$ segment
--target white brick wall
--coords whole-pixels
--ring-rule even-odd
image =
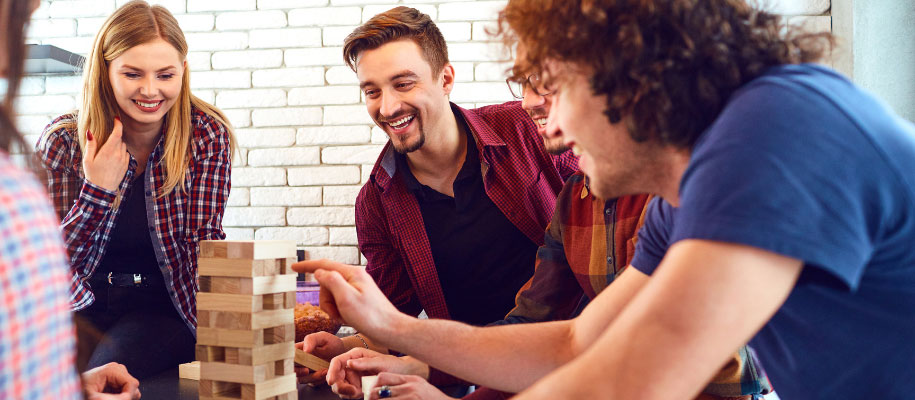
[[[505,0],[151,0],[172,10],[185,32],[190,48],[188,64],[192,72],[191,85],[196,95],[221,107],[237,130],[240,151],[233,161],[232,189],[224,221],[229,239],[294,239],[314,257],[325,257],[356,264],[361,260],[356,245],[353,205],[356,197],[387,137],[375,128],[362,103],[355,74],[344,65],[341,46],[346,35],[375,14],[398,5],[411,5],[433,17],[448,42],[457,82],[451,99],[463,105],[489,104],[511,99],[504,83],[504,70],[511,64],[500,45],[485,34]],[[29,43],[53,44],[83,55],[88,52],[95,34],[107,16],[127,0],[44,0],[34,15],[29,32]],[[18,107],[20,127],[32,142],[52,117],[72,110],[80,99],[81,81],[80,76],[31,76],[24,81]],[[776,11],[792,16],[788,22],[829,27],[829,0],[769,0]]]

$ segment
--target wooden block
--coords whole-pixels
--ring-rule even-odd
[[[241,385],[237,383],[217,381],[201,379],[199,383],[198,392],[201,399],[208,398],[216,398],[220,397],[225,398],[241,398]]]
[[[235,294],[260,295],[266,294],[292,292],[296,290],[296,274],[287,274],[285,275],[278,275],[248,278],[232,277],[201,276],[199,280],[200,292]]]
[[[206,362],[201,363],[200,374],[201,380],[205,380],[251,384],[263,382],[267,380],[267,371],[268,365],[238,365],[222,363],[211,363]],[[274,370],[274,366],[270,363],[269,368]]]
[[[281,265],[280,272],[279,270],[278,274],[295,274],[296,272],[292,270],[292,264],[297,263],[297,258],[286,258],[278,260]]]
[[[285,296],[285,308],[294,308],[296,304],[296,293],[294,292],[287,292]]]
[[[238,347],[249,348],[261,346],[265,344],[265,337],[266,330],[234,330],[205,327],[200,325],[197,330],[197,344],[207,345],[229,347]],[[272,336],[277,335],[271,331]],[[276,343],[278,342],[272,341],[268,343]]]
[[[197,313],[197,321],[198,327],[201,326],[210,326],[210,316],[209,311],[203,310],[199,310],[198,308]],[[200,293],[199,291],[198,294]]]
[[[208,327],[235,330],[254,330],[274,327],[287,324],[293,321],[294,317],[294,310],[290,309],[281,309],[277,310],[265,310],[254,313],[245,313],[226,311],[210,311],[209,323]]]
[[[251,313],[260,311],[264,309],[264,298],[261,296],[218,293],[197,292],[197,310],[233,311]]]
[[[317,371],[325,369],[329,367],[329,361],[323,359],[306,352],[299,349],[295,349],[294,362],[299,365],[306,367],[312,370]]]
[[[285,325],[269,328],[263,330],[263,336],[264,344],[273,344],[295,341],[295,328],[294,324],[287,324]]]
[[[186,379],[196,380],[200,380],[200,361],[196,361],[188,363],[179,364],[179,378]]]
[[[275,396],[297,391],[296,382],[296,376],[294,375],[286,375],[252,385],[242,385],[242,391],[241,396],[242,400],[263,400]]]
[[[225,348],[225,357],[224,362],[228,364],[241,364],[241,358],[239,352],[239,348]],[[244,364],[249,364],[248,362]],[[247,361],[247,358],[244,360]]]
[[[271,259],[261,260],[239,259],[217,258],[198,258],[198,275],[203,276],[244,277],[250,277],[276,275],[280,273],[282,265],[284,259]]]
[[[291,342],[272,344],[254,348],[238,348],[240,362],[244,362],[248,365],[258,365],[294,357],[295,352],[294,344]]]
[[[263,309],[285,309],[285,301],[286,293],[274,293],[272,294],[266,294],[261,296]]]
[[[225,348],[217,346],[210,346],[197,344],[196,347],[196,357],[198,361],[215,362],[220,362],[225,360]]]
[[[274,398],[277,400],[298,400],[298,393],[296,392],[291,392],[285,394],[279,395]]]
[[[275,240],[235,241],[211,241],[207,240],[199,242],[200,247],[199,256],[210,258],[216,257],[220,258],[265,259],[270,259],[296,257],[295,241]]]
[[[290,359],[280,360],[275,361],[274,372],[276,376],[281,376],[291,374],[295,374],[294,367],[294,359]]]

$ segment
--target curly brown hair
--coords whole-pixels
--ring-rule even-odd
[[[400,6],[376,15],[362,25],[357,28],[345,38],[343,50],[344,61],[352,70],[357,71],[355,65],[359,56],[363,51],[375,49],[387,43],[398,40],[407,39],[413,40],[422,51],[422,55],[431,67],[433,75],[438,75],[449,61],[447,46],[443,35],[429,16],[413,8]]]
[[[567,62],[589,73],[593,93],[607,96],[605,113],[611,123],[624,122],[635,141],[654,140],[679,147],[691,148],[699,136],[716,118],[734,91],[772,66],[814,61],[821,58],[835,41],[830,33],[808,33],[796,28],[786,28],[778,16],[755,9],[742,0],[511,0],[500,14],[497,34],[509,48],[518,43],[524,49],[511,72],[514,79],[542,71],[546,61],[553,60]]]

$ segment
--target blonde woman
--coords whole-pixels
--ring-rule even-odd
[[[75,112],[57,118],[46,128],[36,148],[48,172],[48,188],[60,219],[72,269],[71,304],[79,316],[103,333],[99,342],[89,346],[88,368],[112,361],[123,363],[136,377],[145,377],[194,358],[196,319],[195,306],[198,241],[225,238],[221,222],[230,187],[231,158],[234,141],[230,126],[220,111],[190,94],[186,40],[176,20],[165,8],[134,0],[117,9],[101,27],[85,65],[82,106]],[[89,337],[81,332],[80,340]]]

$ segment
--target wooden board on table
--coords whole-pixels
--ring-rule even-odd
[[[297,260],[293,258],[261,259],[256,260],[250,259],[216,258],[202,257],[198,259],[198,269],[199,275],[204,276],[245,277],[267,276],[274,275],[289,274],[293,273],[289,267]]]
[[[203,327],[227,329],[232,330],[255,330],[286,325],[293,322],[294,318],[294,309],[278,309],[276,310],[264,310],[252,313],[228,311],[198,310],[198,327]]]
[[[215,258],[250,259],[252,260],[286,258],[296,258],[296,246],[294,241],[280,240],[229,241],[223,240],[217,241],[205,240],[199,242],[200,249],[198,257]]]
[[[318,357],[299,349],[295,349],[295,355],[294,362],[297,364],[305,367],[315,371],[318,371],[329,368],[329,361],[323,359]]]
[[[200,292],[234,294],[258,295],[279,293],[296,292],[296,274],[278,275],[246,278],[240,277],[200,276],[199,281]]]
[[[185,363],[179,365],[179,378],[186,379],[196,380],[200,380],[200,361],[193,361],[195,362]]]

